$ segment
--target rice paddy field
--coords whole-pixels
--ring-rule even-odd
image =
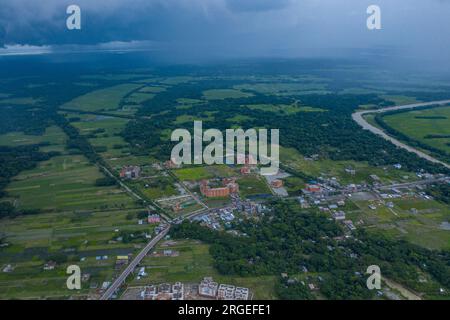
[[[95,180],[104,176],[98,168],[88,162],[87,159],[80,155],[67,155],[55,157],[47,161],[40,163],[37,168],[23,172],[15,178],[6,190],[17,206],[27,209],[31,209],[38,208],[44,211],[52,211],[86,209],[117,208],[126,208],[134,205],[129,196],[117,187],[95,187]]]
[[[8,245],[0,250],[0,266],[2,270],[10,264],[12,272],[0,272],[0,299],[11,298],[66,298],[70,296],[84,296],[88,294],[95,294],[97,288],[105,281],[109,281],[115,272],[116,255],[133,254],[147,241],[143,238],[127,244],[116,239],[122,233],[152,233],[154,226],[145,224],[138,225],[138,214],[145,209],[136,203],[134,199],[117,186],[97,187],[95,183],[96,179],[103,177],[102,173],[82,155],[70,154],[65,148],[66,135],[57,127],[49,127],[43,136],[28,136],[21,133],[13,134],[24,144],[46,143],[40,149],[61,151],[60,155],[39,163],[35,169],[24,171],[14,178],[6,189],[8,197],[17,208],[26,209],[39,209],[40,213],[12,218],[3,218],[0,227],[0,234]],[[66,267],[71,264],[79,265],[85,277],[81,290],[75,294],[66,288]],[[45,262],[59,260],[54,270],[44,270]],[[11,134],[0,136],[0,141],[10,141]],[[107,258],[100,260],[95,259],[100,255]]]

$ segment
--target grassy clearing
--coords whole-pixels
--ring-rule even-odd
[[[248,176],[242,177],[238,179],[239,189],[241,196],[245,197],[249,197],[259,195],[271,194],[271,192],[265,181],[263,177],[256,175],[250,175]]]

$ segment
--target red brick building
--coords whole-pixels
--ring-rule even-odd
[[[224,186],[222,187],[216,188],[212,188],[208,185],[208,181],[207,180],[203,180],[200,185],[200,190],[203,196],[208,197],[226,197],[230,195],[232,193],[237,193],[239,190],[239,186],[236,182],[235,179],[223,179],[223,182]]]

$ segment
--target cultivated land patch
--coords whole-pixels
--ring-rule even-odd
[[[13,268],[13,272],[0,273],[0,299],[19,298],[25,298],[38,299],[42,297],[51,298],[67,298],[71,296],[84,296],[88,294],[95,294],[96,288],[101,286],[104,281],[109,281],[116,272],[114,267],[117,255],[135,254],[138,249],[144,245],[145,240],[131,243],[125,243],[115,240],[121,232],[152,232],[153,225],[137,225],[137,214],[143,209],[129,209],[129,210],[83,211],[41,214],[30,216],[22,216],[15,219],[3,219],[0,228],[0,232],[7,236],[6,241],[11,245],[0,250],[0,264],[2,268],[9,263]],[[89,275],[89,279],[82,281],[82,290],[76,292],[68,290],[66,286],[66,267],[72,264],[76,264],[80,266],[83,275]],[[64,256],[67,261],[58,263],[54,270],[43,270],[44,264],[57,256]],[[102,256],[101,260],[97,260],[97,256]]]
[[[123,208],[134,206],[134,204],[126,193],[117,187],[95,187],[95,180],[104,177],[98,168],[88,162],[86,158],[80,155],[68,155],[64,156],[59,156],[38,164],[37,168],[23,172],[14,178],[8,186],[6,190],[10,196],[19,207],[30,209],[36,209],[56,211],[63,210],[90,209],[113,208]]]

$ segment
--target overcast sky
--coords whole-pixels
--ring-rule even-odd
[[[317,52],[337,52],[341,49],[362,48],[374,50],[378,48],[389,49],[397,54],[417,56],[429,59],[439,59],[450,56],[450,0],[227,0],[11,0],[0,0],[0,48],[0,53],[49,52],[67,49],[76,50],[152,49],[171,52],[180,55],[215,56],[219,57],[278,56],[294,57]],[[69,31],[66,27],[66,7],[71,4],[80,5],[82,12],[82,31]],[[382,30],[370,31],[366,28],[367,7],[372,4],[380,5],[382,12]]]

